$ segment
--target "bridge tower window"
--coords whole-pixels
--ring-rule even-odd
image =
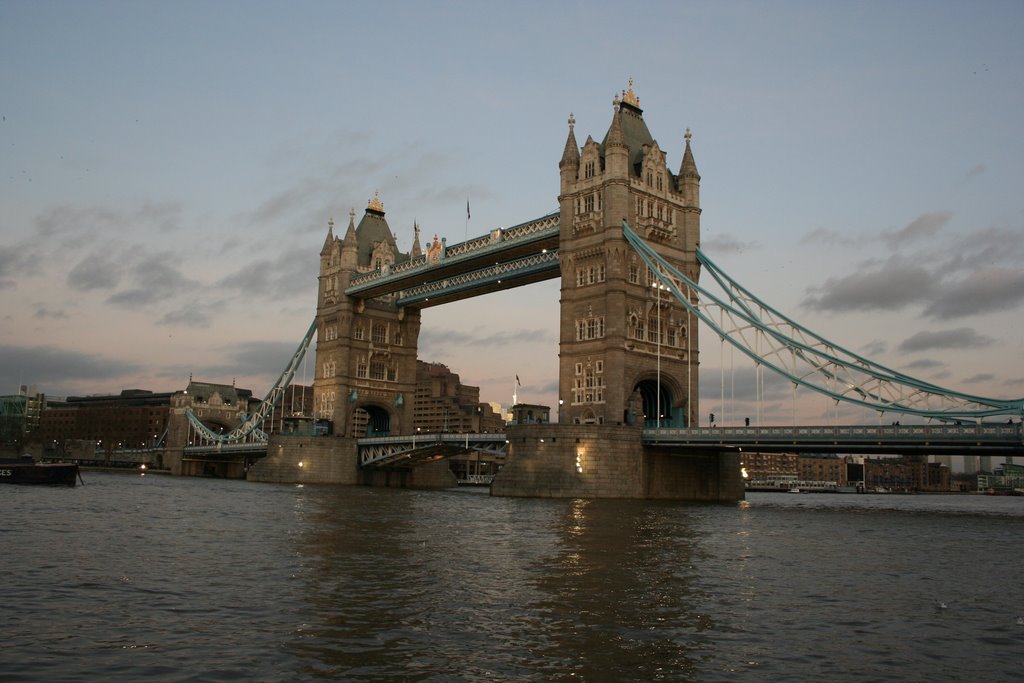
[[[381,323],[374,323],[372,327],[372,342],[376,344],[385,344],[387,340],[387,328],[385,324]]]
[[[373,360],[370,364],[370,379],[373,380],[383,381],[386,377],[386,368],[385,363],[381,360]]]
[[[574,379],[573,394],[572,400],[574,404],[580,404],[603,403],[605,383],[603,375],[597,371],[597,366],[589,363],[582,369],[582,374]]]
[[[576,324],[576,341],[582,341],[603,338],[605,333],[605,321],[604,316],[594,316],[587,318],[577,319]]]

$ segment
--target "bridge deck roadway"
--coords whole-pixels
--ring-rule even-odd
[[[1020,423],[1010,424],[953,425],[863,426],[727,427],[673,429],[669,428],[643,430],[644,445],[704,449],[714,446],[742,448],[753,452],[834,453],[909,455],[963,455],[1024,456],[1024,436]]]
[[[358,445],[360,466],[364,468],[408,468],[450,456],[477,451],[505,454],[507,447],[505,434],[441,434],[410,436],[374,437],[359,439]]]

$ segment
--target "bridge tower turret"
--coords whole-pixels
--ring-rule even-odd
[[[669,261],[696,281],[700,271],[695,256],[700,234],[699,180],[687,130],[682,164],[678,176],[669,171],[666,156],[648,130],[631,80],[628,89],[613,99],[613,118],[600,145],[590,135],[577,151],[573,116],[569,120],[569,133],[560,163],[560,226],[561,302],[559,378],[560,422],[580,424],[658,424],[676,426],[696,424],[698,373],[697,321],[676,300],[656,286],[657,279],[624,240],[621,227],[623,219]]]
[[[334,236],[332,220],[321,252],[317,316],[316,373],[314,383],[315,416],[319,419],[331,420],[335,435],[351,437],[411,433],[416,379],[416,353],[420,323],[420,311],[397,306],[393,295],[366,300],[347,296],[345,291],[358,273],[387,269],[408,259],[409,255],[399,251],[393,234],[386,222],[383,204],[374,196],[357,227],[353,209],[344,239]]]

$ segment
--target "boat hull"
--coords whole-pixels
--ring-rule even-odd
[[[74,463],[13,463],[11,464],[0,464],[0,483],[9,484],[67,486],[75,486],[79,476],[79,466]]]

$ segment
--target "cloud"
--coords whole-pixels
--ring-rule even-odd
[[[744,366],[725,370],[725,396],[727,402],[733,401],[745,403],[752,403],[758,401],[775,401],[792,399],[792,381],[765,366],[761,372],[761,392],[759,398],[757,368],[752,366]],[[720,400],[722,387],[721,368],[707,367],[702,364],[699,381],[699,395],[706,400]]]
[[[147,233],[160,234],[177,230],[180,226],[182,207],[179,202],[155,202],[147,201],[134,208],[118,209],[102,206],[83,206],[65,205],[53,207],[36,216],[34,224],[39,236],[50,239],[61,236],[63,246],[80,246],[93,242],[99,234],[119,238],[126,233],[134,234]]]
[[[987,347],[995,341],[989,337],[979,334],[969,327],[962,327],[954,329],[937,331],[928,331],[920,332],[906,339],[899,345],[898,350],[902,352],[916,352],[937,349],[955,349]]]
[[[913,262],[898,256],[892,256],[879,266],[872,268],[863,267],[855,273],[840,278],[830,278],[821,286],[807,295],[801,303],[803,307],[822,312],[841,312],[861,310],[898,310],[911,304],[923,302],[936,284],[936,279],[929,271]]]
[[[168,250],[143,257],[139,263],[132,267],[130,273],[136,286],[111,295],[106,301],[111,304],[127,308],[137,308],[166,300],[169,296],[185,294],[199,287],[199,283],[183,276],[171,263],[179,260],[178,255]]]
[[[96,289],[114,289],[120,281],[120,268],[116,260],[106,253],[95,253],[85,257],[74,266],[68,273],[66,281],[70,288],[79,291],[88,291]]]
[[[199,329],[204,329],[209,327],[211,323],[211,317],[207,306],[195,303],[189,303],[175,310],[165,313],[161,318],[157,320],[157,325],[174,327],[185,327]]]
[[[276,376],[287,367],[298,346],[298,342],[250,341],[222,347],[218,350],[220,356],[226,359],[223,363],[205,366],[199,370],[204,376],[215,377],[222,377],[227,375],[256,377],[269,376]],[[312,350],[307,360],[313,361]]]
[[[908,242],[931,237],[937,233],[951,220],[953,213],[949,211],[938,211],[923,214],[903,228],[894,232],[883,233],[882,237],[891,248],[896,248]]]
[[[1021,260],[1024,259],[1024,230],[997,226],[976,231],[962,239],[957,240],[951,256],[947,253],[939,270],[951,273],[957,271],[971,272],[977,269],[996,267],[1002,265],[1017,269]]]
[[[965,179],[971,179],[982,175],[987,172],[987,168],[985,164],[981,163],[974,166],[968,170],[965,176]]]
[[[945,363],[932,359],[918,359],[904,366],[909,370],[929,370],[937,368],[945,367]]]
[[[456,347],[465,346],[491,348],[501,348],[509,346],[527,344],[549,344],[557,342],[552,332],[544,329],[503,330],[498,331],[477,327],[469,331],[424,329],[419,336],[419,349],[430,353],[437,349],[449,346]]]
[[[798,243],[808,245],[822,244],[830,246],[837,245],[842,245],[846,246],[850,245],[859,244],[862,240],[841,233],[837,231],[819,227],[802,237]]]
[[[0,386],[15,387],[26,382],[40,386],[67,386],[83,381],[91,382],[104,381],[138,372],[143,369],[139,366],[96,354],[83,353],[45,346],[22,347],[18,346],[0,345]]]
[[[984,383],[989,382],[995,379],[994,375],[990,373],[980,373],[965,379],[962,381],[966,384],[973,384]]]
[[[0,289],[13,289],[17,287],[16,277],[30,273],[34,268],[37,260],[26,243],[9,246],[0,246]]]
[[[887,342],[880,340],[874,340],[862,346],[859,354],[868,357],[876,357],[880,356],[887,351],[888,347]]]
[[[39,319],[66,319],[69,317],[63,309],[57,310],[51,310],[40,304],[36,304],[37,308],[33,315],[34,318]]]
[[[973,272],[958,282],[945,284],[939,291],[933,302],[923,311],[926,316],[941,319],[948,319],[996,311],[1006,311],[1018,307],[1024,300],[1024,271],[1017,268],[992,267]]]
[[[729,254],[742,253],[745,251],[752,251],[760,248],[760,244],[755,241],[743,242],[731,236],[718,236],[701,242],[701,249],[707,253],[712,253],[718,256]]]
[[[293,248],[279,253],[272,259],[260,259],[242,267],[223,278],[217,283],[218,287],[229,288],[249,296],[260,295],[271,295],[276,298],[301,294],[309,296],[311,301],[316,297],[317,276],[314,270],[318,263],[317,257],[304,248]],[[263,245],[265,251],[270,252],[275,251],[275,245],[269,242]]]

